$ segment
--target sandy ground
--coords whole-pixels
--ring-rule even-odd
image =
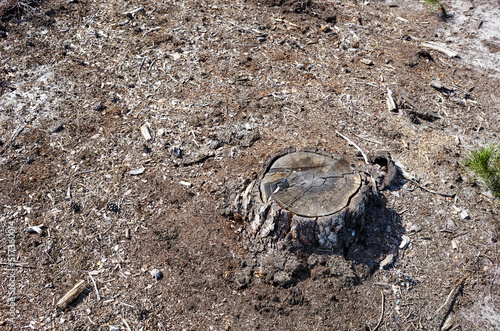
[[[311,329],[318,330],[496,330],[500,328],[499,231],[498,202],[466,173],[460,163],[471,149],[498,141],[499,116],[498,71],[499,65],[498,5],[494,0],[446,2],[449,18],[443,22],[438,13],[417,1],[218,1],[98,2],[89,0],[43,4],[26,14],[15,10],[4,13],[0,21],[0,226],[1,298],[0,323],[4,329],[69,330]],[[232,201],[255,177],[268,157],[285,148],[313,146],[342,155],[354,168],[363,169],[363,157],[335,131],[352,139],[367,153],[385,149],[419,184],[404,180],[399,187],[381,192],[381,199],[367,211],[365,228],[357,229],[355,241],[341,255],[286,251],[269,255],[267,274],[255,271],[255,242],[248,241],[246,221],[227,213]],[[82,279],[85,285],[66,309],[57,309],[56,303]],[[421,45],[430,40],[458,53],[455,58]],[[393,90],[398,111],[387,110],[387,89]],[[293,276],[290,282],[278,283],[274,275],[287,271]],[[448,89],[439,91],[431,86],[431,80],[438,80]],[[390,253],[395,257],[384,269],[379,266]],[[151,139],[140,132],[147,126]],[[428,110],[438,117],[428,118]]]

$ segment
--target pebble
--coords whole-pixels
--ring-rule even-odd
[[[162,272],[158,269],[152,269],[154,270],[150,270],[152,271],[150,272],[154,279],[159,280],[160,280],[164,277],[163,276]]]
[[[97,111],[103,111],[105,108],[104,104],[102,102],[98,102],[94,107],[94,110]]]
[[[417,233],[421,231],[422,229],[421,227],[415,224],[416,225],[412,225],[409,230],[409,232],[412,232]]]
[[[470,219],[470,217],[467,212],[468,211],[462,210],[460,214],[460,218],[466,220],[466,219]]]

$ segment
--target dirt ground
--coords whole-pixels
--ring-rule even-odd
[[[0,239],[0,325],[7,330],[252,330],[496,330],[500,329],[499,204],[462,169],[461,160],[470,150],[489,143],[499,143],[500,124],[498,2],[491,0],[445,2],[449,18],[417,1],[222,0],[148,1],[120,1],[68,0],[4,12],[0,22],[0,225],[3,234]],[[284,148],[313,146],[342,155],[356,168],[364,166],[362,155],[335,132],[346,135],[368,154],[384,149],[420,184],[403,180],[398,187],[380,192],[380,198],[365,215],[366,226],[356,230],[354,242],[342,256],[311,252],[285,252],[270,257],[267,275],[251,268],[256,256],[246,237],[246,221],[228,213],[232,199],[254,179],[268,157]],[[82,279],[86,283],[82,293],[65,310],[56,309],[56,302]],[[439,42],[459,55],[453,58],[421,44],[428,41]],[[398,111],[388,111],[387,90],[392,90]],[[281,283],[275,275],[286,270],[293,276]],[[438,80],[447,88],[436,90],[430,81]],[[379,267],[389,254],[395,258],[384,268]]]

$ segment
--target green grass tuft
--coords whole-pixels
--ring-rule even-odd
[[[470,152],[464,161],[463,164],[466,170],[478,180],[484,184],[486,188],[488,188],[496,198],[500,198],[500,147],[497,145],[489,145]]]
[[[441,11],[441,15],[444,20],[448,17],[447,13],[445,9],[442,1],[438,0],[422,0],[425,4],[433,8],[439,8]]]

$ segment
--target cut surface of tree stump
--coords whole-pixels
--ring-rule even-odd
[[[277,154],[269,158],[260,174],[235,201],[235,212],[247,220],[247,234],[258,242],[290,243],[297,248],[312,249],[321,249],[341,253],[354,239],[354,229],[361,224],[365,208],[371,195],[371,189],[365,176],[356,172],[341,156],[310,148],[301,150],[290,149]]]
[[[359,189],[361,185],[361,179],[359,174],[353,172],[353,170],[345,160],[310,152],[297,152],[283,156],[274,162],[261,181],[260,188],[263,201],[268,202],[271,198],[284,208],[297,215],[307,217],[318,217],[332,214],[347,206],[351,198]]]

